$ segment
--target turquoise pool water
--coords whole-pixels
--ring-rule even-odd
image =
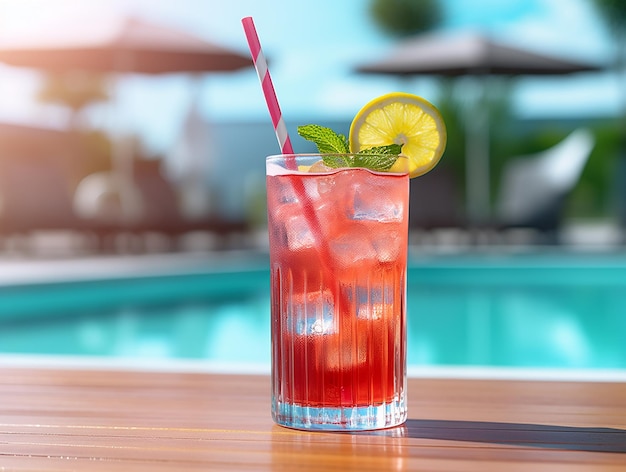
[[[626,255],[519,255],[515,256],[474,255],[411,258],[408,277],[408,363],[413,366],[476,366],[614,369],[626,368]],[[41,283],[26,283],[0,286],[0,353],[73,355],[152,359],[205,359],[218,362],[269,363],[269,285],[266,259],[256,259],[251,262],[225,270],[208,268],[178,273]]]

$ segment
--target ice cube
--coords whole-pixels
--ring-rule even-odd
[[[365,319],[371,321],[377,321],[383,319],[384,310],[385,306],[381,303],[369,303],[365,304],[357,305],[357,317],[361,319]]]
[[[362,263],[369,260],[375,262],[377,259],[377,253],[370,240],[365,229],[359,225],[353,225],[350,231],[344,232],[331,239],[330,244],[330,251],[333,258],[339,267],[352,267],[356,264]]]
[[[381,222],[401,222],[404,217],[404,205],[403,201],[393,194],[383,191],[377,191],[377,187],[358,186],[354,194],[354,198],[352,208],[352,219],[357,220],[365,220]]]
[[[307,334],[318,335],[328,334],[333,331],[333,327],[332,318],[327,318],[329,319],[323,318],[325,319],[314,319],[313,323],[307,324],[306,329]]]
[[[367,363],[369,337],[365,335],[357,335],[353,332],[353,339],[349,341],[343,337],[341,345],[338,339],[326,343],[325,356],[325,368],[332,370],[338,370],[349,371]]]
[[[336,174],[330,174],[332,175],[321,176],[316,179],[317,183],[317,190],[319,195],[322,196],[330,194],[336,190],[337,184],[336,178]]]
[[[287,244],[290,250],[295,251],[314,247],[315,241],[314,237],[301,210],[300,204],[297,202],[293,203],[286,203],[279,206],[274,212],[272,216],[272,227],[278,228],[278,234],[276,236],[276,240]]]
[[[368,284],[367,286],[359,286],[355,287],[355,303],[357,319],[363,319],[368,321],[381,319],[384,311],[385,295],[383,287],[379,285]]]
[[[373,247],[376,253],[377,260],[381,262],[392,262],[396,260],[401,253],[402,247],[405,243],[404,240],[398,232],[389,230],[390,231],[382,231],[370,233],[371,241]]]
[[[288,246],[290,250],[295,251],[307,248],[313,248],[315,245],[315,238],[308,225],[303,215],[299,214],[290,217],[285,220],[285,228]]]
[[[297,295],[293,295],[291,307],[291,322],[295,324],[295,330],[298,335],[322,335],[334,333],[336,330],[333,320],[333,301],[332,294],[327,291],[316,291]]]

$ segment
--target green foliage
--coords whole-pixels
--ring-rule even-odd
[[[592,4],[615,35],[619,38],[623,37],[626,33],[626,2],[623,0],[591,0]]]
[[[440,24],[443,16],[441,6],[438,0],[371,0],[370,7],[370,14],[378,26],[385,32],[393,36],[403,37],[412,35],[434,29]]]
[[[618,162],[621,158],[621,137],[619,121],[614,120],[608,120],[595,123],[591,128],[596,140],[596,144],[577,186],[574,190],[569,202],[568,213],[580,217],[603,217],[612,216],[615,204],[614,202],[616,185],[624,185],[617,181],[617,174]]]
[[[440,83],[440,95],[437,106],[443,117],[446,124],[448,139],[445,153],[438,166],[447,167],[458,177],[459,187],[465,186],[466,160],[466,123],[478,119],[474,114],[477,107],[485,108],[488,119],[486,126],[489,131],[490,163],[492,195],[495,195],[503,168],[510,157],[518,154],[520,142],[524,139],[512,124],[513,120],[511,108],[511,93],[514,83],[506,78],[495,77],[481,78],[474,78],[467,77],[444,79]],[[478,104],[470,98],[474,96],[475,86],[469,80],[480,80],[486,91]]]
[[[463,105],[456,95],[455,90],[456,79],[442,79],[440,82],[440,90],[439,97],[437,101],[437,107],[443,118],[446,125],[447,137],[446,148],[441,160],[437,166],[441,168],[447,168],[451,170],[452,174],[456,175],[458,184],[461,188],[460,193],[464,193],[462,188],[465,183],[465,140],[464,109]]]
[[[490,150],[490,166],[493,202],[497,201],[503,169],[511,159],[520,156],[530,156],[549,148],[558,143],[579,126],[588,126],[596,138],[596,144],[579,180],[568,200],[566,217],[585,218],[604,218],[614,216],[616,201],[616,191],[621,184],[617,180],[617,167],[622,155],[621,146],[621,122],[612,119],[600,120],[518,120],[511,111],[510,90],[516,85],[512,82],[493,77],[488,84],[489,92],[483,104],[489,108]],[[462,195],[465,182],[465,132],[466,114],[471,113],[471,103],[467,100],[465,83],[459,79],[447,79],[441,83],[440,94],[437,104],[447,126],[448,138],[446,151],[438,167],[446,167],[456,176],[456,180]]]

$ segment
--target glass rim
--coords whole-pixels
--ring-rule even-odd
[[[329,174],[347,170],[354,170],[359,169],[366,170],[374,174],[391,175],[409,175],[408,159],[406,165],[406,169],[403,165],[401,169],[373,169],[369,167],[359,166],[333,166],[326,169],[316,169],[314,172],[307,169],[301,169],[301,165],[306,168],[310,167],[327,156],[338,157],[353,157],[358,155],[376,158],[389,158],[389,154],[378,154],[374,153],[370,154],[348,153],[321,153],[316,153],[275,154],[267,156],[265,161],[266,169],[266,175],[301,174]],[[297,164],[297,168],[290,168],[289,161],[293,164]]]
[[[279,153],[266,156],[266,160],[275,159],[281,159],[293,157],[297,158],[300,157],[307,158],[307,157],[330,156],[354,156],[358,155],[388,157],[390,154],[372,153],[367,153],[347,152],[349,153],[333,152],[324,153],[318,152],[307,152],[305,153],[289,153],[283,154]]]

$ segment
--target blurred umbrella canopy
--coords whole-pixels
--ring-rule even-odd
[[[135,73],[144,74],[191,73],[196,74],[221,71],[233,71],[252,66],[252,61],[249,56],[198,37],[181,30],[156,24],[135,18],[123,18],[113,22],[88,19],[82,24],[76,22],[64,25],[56,25],[48,31],[32,31],[20,37],[4,38],[0,41],[0,62],[13,66],[32,68],[55,75],[82,72],[92,74],[118,74]],[[125,183],[122,188],[129,189],[132,176],[132,152],[121,140],[115,140],[113,148],[113,169],[117,179]],[[131,190],[126,190],[127,195],[121,195],[125,208],[136,206],[132,201]],[[128,213],[136,213],[136,210],[122,210]]]
[[[77,30],[72,34],[67,34],[67,28],[60,26],[54,31],[34,34],[21,38],[8,39],[0,44],[0,61],[13,66],[27,67],[56,72],[75,70],[105,73],[132,73],[155,74],[182,72],[232,71],[251,66],[251,60],[248,56],[176,29],[155,24],[134,18],[128,18],[112,24],[95,22],[100,28],[90,22],[91,28],[84,30]],[[68,25],[71,30],[75,29],[76,25]]]
[[[385,58],[357,67],[357,71],[363,73],[391,74],[396,75],[411,75],[422,74],[448,76],[481,75],[485,74],[502,75],[555,75],[598,70],[600,66],[539,53],[496,41],[486,36],[476,33],[450,34],[434,33],[416,36],[400,43]]]
[[[489,76],[507,76],[530,75],[540,76],[569,74],[579,72],[590,72],[602,70],[602,66],[539,53],[496,41],[486,36],[476,33],[463,33],[455,34],[433,33],[415,36],[399,43],[385,58],[356,67],[357,72],[367,74],[381,74],[401,76],[411,76],[424,75],[446,77],[474,76],[478,78],[479,85],[474,97],[471,118],[466,121],[466,201],[469,220],[474,223],[484,221],[490,217],[490,175],[488,108],[484,102],[484,97],[487,92],[483,78]]]

